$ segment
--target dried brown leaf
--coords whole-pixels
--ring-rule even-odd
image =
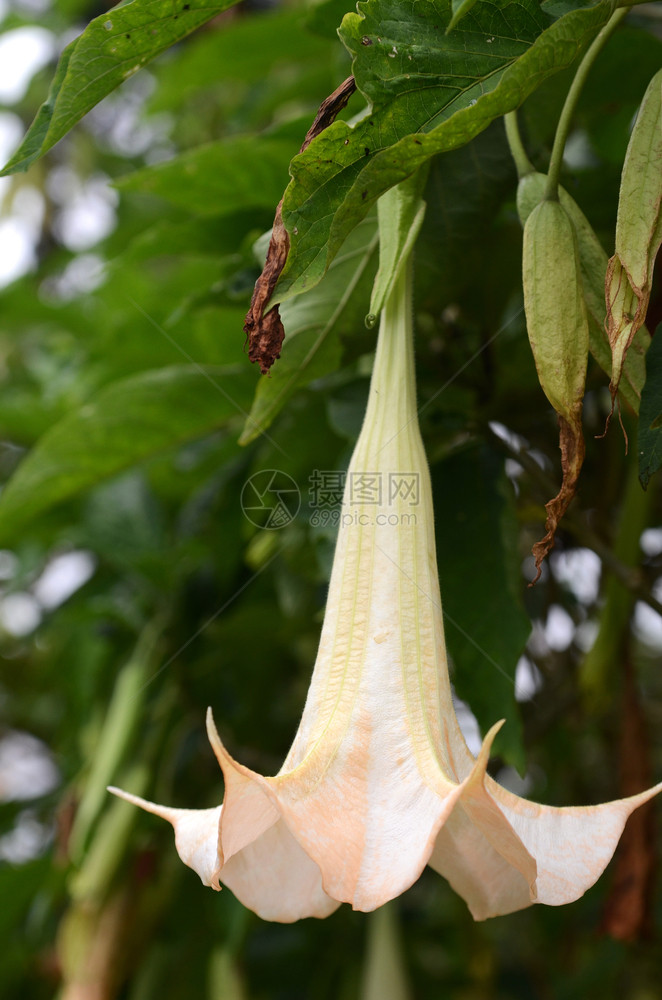
[[[585,455],[585,446],[581,421],[581,401],[577,406],[572,423],[559,414],[559,443],[561,454],[563,476],[561,488],[556,497],[546,503],[546,535],[532,547],[537,572],[534,579],[528,586],[533,586],[540,578],[542,561],[554,547],[556,529],[575,495],[579,476]]]
[[[259,364],[262,374],[266,374],[279,356],[285,334],[277,305],[265,311],[286,262],[290,246],[289,236],[282,221],[282,198],[276,211],[272,233],[263,270],[256,283],[244,327],[248,340],[249,359]],[[318,135],[333,122],[340,111],[345,107],[356,87],[354,77],[350,76],[328,97],[323,101],[300,149],[302,153]]]

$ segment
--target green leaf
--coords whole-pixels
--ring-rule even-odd
[[[290,255],[273,299],[282,301],[311,287],[318,281],[349,232],[383,192],[412,174],[432,156],[466,144],[498,117],[515,108],[548,77],[571,64],[607,21],[615,3],[611,0],[574,10],[553,23],[534,0],[515,4],[507,0],[477,3],[450,35],[443,35],[451,14],[450,0],[436,0],[425,5],[397,0],[371,0],[361,5],[362,15],[346,14],[339,34],[354,57],[353,70],[360,89],[372,106],[372,112],[352,127],[337,120],[291,162],[292,179],[284,198],[283,219],[291,239]]]
[[[642,391],[639,415],[638,435],[639,476],[642,486],[646,489],[652,475],[662,467],[662,323],[657,328],[646,356],[646,380]]]
[[[258,206],[217,216],[188,217],[183,221],[161,219],[135,236],[112,261],[111,267],[116,270],[148,260],[165,256],[180,257],[212,257],[218,259],[227,255],[236,254],[247,232],[263,230],[270,220],[263,207]]]
[[[56,143],[90,110],[124,81],[157,55],[233,4],[237,0],[185,0],[131,0],[126,4],[116,7],[92,20],[84,31],[65,48],[60,58],[47,100],[42,105],[19,148],[0,173],[6,175],[25,170]]]
[[[615,250],[638,297],[650,290],[652,271],[662,238],[662,84],[662,69],[650,81],[642,102],[632,133],[623,168],[619,198],[615,245]]]
[[[447,35],[471,9],[478,0],[453,0],[453,11],[451,19],[446,30]]]
[[[203,216],[217,215],[224,211],[233,212],[258,206],[267,206],[274,210],[280,199],[287,179],[287,167],[296,145],[288,139],[266,137],[240,136],[220,142],[212,143],[182,154],[166,162],[138,170],[121,178],[116,185],[121,190],[142,192],[158,196],[190,212]]]
[[[370,314],[365,320],[371,327],[375,324],[391,287],[396,280],[403,265],[407,265],[412,250],[420,230],[427,206],[421,197],[427,177],[427,170],[420,170],[414,177],[385,193],[378,203],[378,216],[381,235],[380,240],[379,269],[376,277],[370,304]]]
[[[0,909],[0,931],[6,943],[8,935],[15,933],[23,914],[34,904],[39,892],[52,876],[52,858],[44,856],[16,866],[7,864],[5,860],[0,868],[0,891],[4,904]]]
[[[198,97],[201,90],[213,87],[215,97],[219,93],[227,99],[234,95],[238,87],[245,88],[255,84],[262,84],[279,67],[291,78],[293,67],[300,68],[302,63],[311,62],[323,63],[329,59],[330,43],[313,37],[305,24],[306,14],[300,9],[279,7],[249,14],[244,8],[243,16],[225,24],[220,31],[201,32],[185,46],[173,52],[158,70],[159,86],[149,101],[149,111],[178,111],[192,97]],[[352,8],[350,3],[343,8],[334,25],[333,40],[337,48],[336,30],[346,10]]]
[[[89,766],[72,829],[69,845],[69,855],[75,864],[80,864],[92,830],[107,803],[107,786],[119,778],[119,768],[125,760],[139,726],[139,721],[144,708],[146,682],[154,671],[154,651],[159,635],[159,628],[151,622],[141,636],[131,658],[118,672],[105,719],[98,735],[93,756]]]
[[[453,680],[458,695],[470,705],[484,733],[497,719],[506,718],[507,722],[499,736],[498,749],[509,762],[520,768],[524,762],[519,712],[514,697],[515,668],[530,633],[530,622],[522,607],[518,592],[517,530],[512,489],[505,476],[502,459],[486,447],[472,447],[450,456],[432,469],[441,591],[447,644],[455,669]]]
[[[0,495],[0,538],[7,544],[14,540],[17,528],[51,506],[155,454],[221,427],[233,418],[246,412],[256,374],[239,368],[177,366],[144,373],[115,382],[101,390],[93,400],[61,420],[46,433],[23,461]]]
[[[267,375],[260,378],[248,421],[240,439],[241,444],[248,444],[267,428],[296,389],[338,369],[341,359],[341,336],[363,326],[376,263],[378,240],[376,219],[373,213],[355,229],[319,286],[309,294],[283,305],[281,315],[286,333],[280,358]]]
[[[356,9],[356,4],[349,0],[322,0],[310,5],[307,16],[306,25],[310,31],[323,37],[337,39],[338,29],[345,14]]]
[[[488,234],[505,200],[512,197],[516,177],[502,122],[495,122],[470,144],[431,161],[428,180],[423,196],[427,204],[426,216],[416,246],[415,263],[416,307],[432,302],[432,308],[451,302],[466,301],[492,316],[496,303],[482,283],[480,296],[476,296],[476,275],[490,274],[490,281],[496,272],[495,247]],[[511,293],[504,287],[502,294],[506,296]],[[499,260],[504,260],[502,246]]]

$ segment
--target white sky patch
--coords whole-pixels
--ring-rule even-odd
[[[7,218],[0,221],[0,287],[6,286],[32,269],[36,266],[36,257],[35,246],[30,227],[18,218]]]
[[[515,699],[519,702],[525,702],[533,699],[542,686],[543,681],[539,670],[526,656],[522,656],[517,663],[515,675]]]
[[[23,182],[17,190],[13,177],[0,178],[0,207],[4,212],[4,217],[0,217],[0,287],[4,287],[34,268],[37,262],[35,248],[40,236],[45,208],[44,195],[35,187]],[[9,112],[0,112],[0,162],[4,163],[14,151],[23,135],[24,127],[19,117]],[[0,38],[0,78],[4,69],[2,61],[2,47]]]
[[[591,649],[597,637],[599,626],[597,622],[593,620],[589,620],[580,623],[576,628],[575,637],[575,644],[585,653]]]
[[[598,596],[601,572],[601,562],[598,556],[591,550],[584,548],[579,548],[563,552],[552,553],[550,558],[552,571],[555,578],[570,590],[577,600],[586,605],[594,603]]]
[[[0,801],[28,800],[42,796],[50,792],[59,784],[60,778],[59,772],[47,747],[43,742],[27,732],[11,730],[0,739]]]
[[[158,162],[175,154],[175,149],[170,139],[174,118],[167,113],[144,115],[145,103],[156,87],[156,79],[148,70],[142,69],[139,73],[129,76],[123,86],[91,110],[87,118],[87,127],[97,138],[101,146],[123,156],[145,155],[148,163],[155,158]]]
[[[529,449],[529,455],[538,465],[542,470],[549,470],[552,468],[552,464],[549,459],[545,454],[545,453],[537,449]]]
[[[648,557],[654,557],[662,554],[662,528],[648,528],[642,534],[640,540],[640,546],[644,554]]]
[[[18,570],[19,563],[18,559],[14,553],[8,550],[0,550],[0,581],[11,580]]]
[[[592,148],[588,135],[584,129],[576,129],[570,133],[565,146],[563,157],[564,164],[571,170],[579,170],[586,169],[594,165],[598,162]]]
[[[0,111],[0,158],[4,164],[19,145],[24,133],[24,127],[20,117],[12,112],[6,111]],[[11,178],[3,178],[3,186],[11,183]]]
[[[39,189],[31,185],[22,184],[13,197],[11,201],[12,214],[19,219],[31,230],[33,238],[37,240],[40,236],[46,209],[46,203],[43,195]]]
[[[40,292],[47,301],[54,301],[65,302],[75,298],[82,294],[88,294],[100,286],[105,278],[105,262],[99,255],[91,253],[82,253],[71,260],[60,274],[49,276],[40,287]]]
[[[505,471],[507,476],[512,480],[518,479],[523,473],[523,466],[516,460],[508,457],[505,462]]]
[[[26,810],[20,814],[14,828],[0,839],[0,859],[16,865],[25,863],[41,855],[48,845],[52,838],[52,831],[43,824],[38,821],[30,811]]]
[[[569,614],[559,605],[554,604],[550,607],[544,629],[546,642],[550,649],[561,652],[567,649],[572,642],[575,634],[575,625]]]
[[[647,646],[654,650],[658,651],[662,651],[662,618],[652,607],[640,601],[635,604],[634,618],[633,621],[634,631],[638,638]]]
[[[95,569],[95,561],[92,555],[85,551],[74,551],[57,556],[50,561],[32,588],[34,596],[42,607],[47,610],[51,610],[63,603],[92,577]]]
[[[49,181],[49,193],[62,207],[55,220],[53,228],[59,240],[71,251],[79,252],[88,250],[111,233],[116,225],[116,208],[119,198],[117,192],[110,187],[109,179],[105,175],[97,174],[85,180],[80,179],[73,171],[64,168],[54,172]]]
[[[11,0],[11,5],[14,9],[26,11],[33,14],[36,13],[42,13],[48,10],[53,5],[53,0]]]
[[[490,421],[489,426],[492,431],[512,448],[517,451],[526,446],[526,443],[524,439],[504,425],[496,421]]]
[[[0,37],[0,103],[13,104],[23,98],[34,74],[46,65],[56,52],[56,41],[54,35],[45,28],[35,27],[21,27],[8,32]]]
[[[471,753],[476,757],[480,751],[482,746],[482,739],[479,726],[476,718],[470,708],[465,702],[458,698],[453,690],[453,702],[458,723]]]
[[[532,622],[532,630],[528,640],[527,647],[530,651],[534,660],[539,657],[546,656],[549,652],[549,647],[547,643],[545,632],[541,620],[537,619]]]
[[[535,578],[537,572],[533,555],[527,555],[522,562],[522,572],[526,580],[531,581]],[[540,582],[543,583],[547,581],[549,576],[549,570],[548,561],[544,560],[540,567],[541,573],[540,578]]]
[[[18,638],[26,636],[35,630],[41,621],[41,609],[36,599],[30,594],[26,592],[19,592],[5,596],[0,602],[0,629],[12,636]]]
[[[530,792],[533,787],[534,783],[533,777],[527,772],[522,778],[516,769],[510,766],[507,766],[500,769],[495,776],[495,780],[504,788],[516,795],[525,796]]]

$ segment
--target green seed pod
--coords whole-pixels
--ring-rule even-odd
[[[575,231],[569,216],[561,204],[555,201],[542,201],[531,211],[524,228],[523,255],[523,283],[527,329],[541,386],[559,416],[563,479],[559,494],[547,503],[546,536],[533,547],[539,577],[542,560],[554,545],[555,530],[573,497],[584,456],[584,445],[581,417],[589,344],[589,324],[582,283]]]
[[[559,199],[574,228],[577,241],[583,291],[588,313],[590,351],[604,372],[611,378],[612,370],[612,352],[606,329],[606,307],[604,299],[604,287],[608,261],[607,255],[587,218],[574,200],[563,187],[559,187]],[[639,412],[641,393],[645,379],[645,355],[650,342],[650,335],[644,326],[636,334],[624,366],[620,391],[622,396],[635,413]],[[547,176],[536,171],[523,176],[518,185],[517,198],[518,213],[523,226],[534,208],[543,200]]]
[[[612,376],[610,388],[614,402],[626,356],[635,336],[644,323],[650,296],[655,259],[662,240],[662,69],[652,79],[645,93],[630,139],[621,177],[614,255],[609,262],[606,278],[607,328],[612,354]]]
[[[558,201],[542,201],[531,213],[524,228],[523,263],[524,298],[528,332],[541,386],[555,410],[567,420],[572,421],[583,398],[588,352],[588,319],[584,298],[574,229],[569,216]]]

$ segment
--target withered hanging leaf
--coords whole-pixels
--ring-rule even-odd
[[[559,414],[559,443],[561,454],[563,477],[561,487],[556,497],[546,503],[546,534],[541,540],[533,545],[532,550],[535,560],[536,576],[530,585],[535,584],[541,575],[541,563],[554,547],[556,529],[574,497],[585,454],[585,444],[582,430],[581,417],[582,407],[580,402],[573,420],[570,422]]]
[[[271,237],[263,270],[255,284],[250,307],[245,320],[244,330],[248,338],[248,352],[250,361],[259,364],[262,374],[266,374],[280,355],[280,351],[284,337],[284,330],[277,305],[266,313],[264,311],[286,261],[289,250],[289,236],[283,224],[281,215],[282,198],[277,208]]]
[[[285,333],[277,304],[264,313],[287,259],[290,245],[289,236],[282,222],[282,198],[276,211],[272,233],[263,270],[256,283],[244,328],[248,338],[248,351],[250,360],[259,364],[262,374],[266,374],[279,356]],[[318,135],[333,122],[340,111],[345,107],[356,87],[354,77],[350,76],[328,97],[323,101],[299,151],[303,152],[313,140]]]

